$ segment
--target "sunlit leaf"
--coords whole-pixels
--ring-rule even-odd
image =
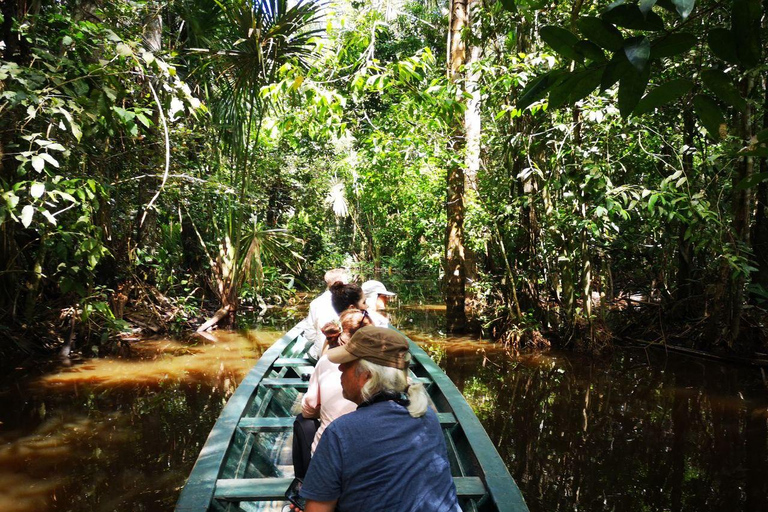
[[[26,228],[28,228],[32,221],[35,209],[33,205],[26,205],[22,210],[20,218],[22,225]]]
[[[45,161],[42,157],[38,155],[34,155],[31,159],[31,163],[34,169],[38,172],[42,172],[45,166]]]
[[[59,168],[59,163],[54,157],[47,153],[40,153],[39,156],[45,160],[47,162],[57,168]]]
[[[133,55],[133,52],[131,48],[127,45],[123,43],[118,43],[116,46],[116,51],[118,55],[124,57],[128,57]]]
[[[45,192],[45,183],[36,182],[31,185],[30,190],[30,195],[36,199],[42,197]]]
[[[694,7],[695,0],[672,0],[672,2],[675,6],[677,11],[681,18],[686,19],[691,13]]]
[[[43,208],[41,212],[45,218],[53,225],[57,224],[56,218],[47,210]]]

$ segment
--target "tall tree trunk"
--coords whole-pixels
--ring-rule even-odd
[[[744,274],[734,277],[729,263],[724,258],[720,265],[718,278],[714,293],[709,299],[711,311],[708,328],[708,336],[711,343],[723,343],[732,349],[740,334],[741,318],[743,307],[745,278]],[[728,250],[737,255],[742,255],[744,246],[750,246],[750,233],[749,229],[754,197],[750,188],[739,190],[737,186],[752,176],[754,165],[754,157],[742,157],[732,177],[732,223]],[[747,107],[737,118],[740,136],[745,143],[752,138],[752,116],[753,112],[750,102]],[[742,97],[748,97],[753,85],[753,77],[746,77],[742,83]]]
[[[763,289],[768,290],[768,182],[763,181],[758,185],[756,197],[757,206],[755,222],[752,240],[753,253],[757,264],[757,271],[753,279],[755,283],[763,287]],[[768,129],[768,73],[763,79],[763,92],[764,96],[763,105],[763,117],[762,130]],[[760,174],[768,173],[768,159],[762,158],[760,162]]]
[[[466,187],[477,191],[477,176],[480,166],[481,118],[480,111],[481,98],[478,84],[480,75],[479,71],[468,69],[479,61],[482,53],[482,48],[474,43],[474,37],[469,46],[469,51],[467,55],[466,68],[467,66],[465,84],[466,92],[470,97],[467,101],[467,106],[464,118],[464,129],[466,136],[466,154],[465,158],[466,168]],[[468,26],[472,27],[471,32],[478,30],[473,27],[476,23],[481,5],[480,0],[467,0],[467,14]]]
[[[465,281],[464,219],[465,211],[464,205],[465,175],[463,164],[459,159],[452,159],[447,170],[447,203],[446,208],[447,220],[445,242],[446,318],[448,332],[463,332],[466,328],[465,295],[466,286]],[[466,46],[461,34],[468,27],[467,0],[453,0],[450,11],[448,70],[450,79],[455,83],[460,79],[460,70],[466,62]],[[464,148],[463,126],[457,121],[455,131],[449,142],[451,153],[460,153]]]
[[[751,213],[753,208],[753,196],[751,188],[746,188],[738,191],[735,186],[751,177],[754,169],[754,157],[743,157],[734,180],[734,202],[733,207],[734,213],[733,228],[736,253],[741,253],[743,246],[748,246],[749,242]],[[745,276],[741,274],[730,282],[731,288],[729,309],[730,317],[729,321],[730,327],[727,342],[731,348],[739,337],[741,324],[741,315],[743,307]],[[751,103],[747,102],[747,106],[741,117],[740,130],[743,141],[748,141],[752,138],[753,124]],[[752,77],[747,77],[743,84],[743,96],[748,98],[754,83]]]
[[[676,294],[675,299],[678,301],[687,301],[691,295],[691,286],[693,255],[693,246],[689,239],[685,239],[685,234],[688,228],[688,224],[680,223],[679,232],[677,243],[678,258],[678,265],[676,279]],[[693,114],[689,109],[683,111],[684,143],[689,148],[694,147],[694,135],[695,125]],[[690,178],[693,172],[693,156],[692,152],[688,151],[682,157],[682,163],[684,175]],[[687,313],[688,309],[688,303],[683,303],[683,314]]]

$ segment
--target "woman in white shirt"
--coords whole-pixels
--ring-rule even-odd
[[[318,361],[309,382],[308,389],[302,400],[302,411],[294,425],[293,461],[295,475],[302,478],[306,473],[310,459],[326,427],[335,419],[357,409],[357,404],[343,398],[338,365],[329,361],[325,354]],[[367,312],[351,306],[340,313],[339,320],[326,323],[321,330],[327,341],[326,348],[333,348],[345,344],[359,328],[373,323]],[[309,449],[308,432],[301,426],[314,418],[319,418],[319,424]]]

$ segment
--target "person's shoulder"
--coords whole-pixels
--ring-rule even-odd
[[[317,306],[322,304],[328,301],[330,301],[330,297],[331,295],[329,290],[326,290],[310,302],[310,308],[314,306]]]

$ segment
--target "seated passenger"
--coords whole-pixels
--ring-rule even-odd
[[[302,413],[297,416],[294,425],[293,458],[295,476],[304,477],[311,457],[326,427],[335,419],[356,409],[358,405],[343,398],[337,363],[331,363],[325,355],[320,358],[310,379],[308,389],[302,400]],[[350,308],[341,313],[339,322],[330,322],[321,328],[330,348],[334,348],[347,342],[358,329],[372,323],[366,312],[355,308]],[[320,422],[318,426],[315,418],[319,418]],[[313,437],[311,433],[316,429]]]
[[[345,284],[338,282],[330,287],[331,297],[331,303],[334,310],[337,314],[337,317],[331,320],[337,320],[339,315],[344,311],[350,309],[357,309],[362,311],[367,309],[363,292],[360,286],[356,284]],[[324,342],[322,346],[321,354],[325,353],[328,345]],[[321,331],[325,323],[323,326],[319,326]],[[324,334],[321,338],[325,339]]]
[[[392,297],[397,295],[387,289],[380,281],[374,280],[370,280],[363,283],[361,286],[365,296],[365,300],[374,325],[382,327],[388,327],[390,322],[384,311],[386,310],[388,301]]]
[[[302,415],[306,418],[319,416],[321,423],[315,436],[312,446],[313,454],[325,428],[336,418],[356,409],[357,405],[343,397],[338,364],[330,362],[326,356],[321,356],[310,379],[308,389],[302,400]],[[330,349],[344,345],[359,328],[373,324],[366,311],[362,311],[358,309],[348,309],[340,314],[341,333],[336,323],[331,323],[323,328]]]
[[[321,327],[328,322],[338,318],[338,314],[334,309],[331,302],[331,287],[337,282],[343,284],[347,283],[350,278],[349,273],[344,269],[338,268],[327,271],[324,276],[327,288],[324,292],[310,303],[308,316],[300,323],[304,328],[304,336],[312,345],[309,352],[310,357],[315,361],[320,357],[321,351],[325,340],[320,331]]]
[[[395,330],[372,326],[366,326],[358,330],[347,344],[330,350],[327,355],[329,360],[339,364],[343,396],[358,405],[358,409],[333,421],[325,431],[310,464],[300,495],[306,499],[306,512],[396,511],[401,512],[460,512],[443,433],[435,412],[428,407],[428,395],[420,382],[408,383],[407,375],[410,357],[407,339]]]

